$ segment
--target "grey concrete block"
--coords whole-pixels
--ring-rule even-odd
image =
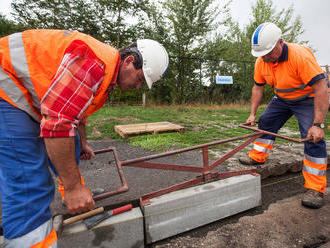
[[[149,244],[192,229],[215,221],[238,213],[257,206],[261,205],[261,197],[260,176],[248,175],[241,175],[181,190],[151,199],[150,204],[142,207],[145,219],[146,242]]]
[[[83,247],[93,248],[95,247],[134,248],[140,248],[144,247],[143,215],[140,208],[133,208],[132,210],[118,215],[113,216],[108,219],[103,221],[92,229],[88,231],[85,225],[81,221],[65,227],[61,238],[58,242],[58,247],[64,248]]]

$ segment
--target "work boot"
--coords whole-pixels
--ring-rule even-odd
[[[314,209],[318,209],[322,207],[324,204],[324,194],[315,190],[309,189],[308,189],[306,193],[303,195],[302,202],[301,202],[303,206]]]
[[[243,156],[245,157],[240,157],[239,160],[240,163],[244,165],[261,165],[265,163],[263,162],[259,162],[254,160],[247,155]]]
[[[106,191],[102,188],[96,188],[92,190],[91,189],[93,196],[96,196],[101,194],[105,192]],[[64,199],[63,201],[62,199],[62,205],[65,206],[66,206],[65,203]]]

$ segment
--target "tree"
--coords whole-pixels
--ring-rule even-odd
[[[81,0],[54,0],[50,1],[46,0],[41,0],[37,1],[33,0],[14,0],[12,3],[13,14],[15,21],[29,28],[61,29],[76,30],[92,35],[96,38],[102,39],[101,27],[98,22],[96,10],[92,2]]]
[[[171,64],[165,78],[160,85],[158,82],[153,93],[159,96],[164,92],[171,95],[172,101],[178,103],[191,102],[200,100],[201,92],[204,88],[200,76],[201,61],[198,59],[204,56],[205,46],[207,37],[216,26],[217,22],[216,18],[222,15],[223,9],[219,8],[213,0],[172,0],[168,1],[161,1],[159,5],[155,7],[151,20],[156,29],[158,36],[169,52],[171,60]]]
[[[0,37],[1,37],[17,32],[22,31],[24,28],[24,26],[18,25],[13,22],[13,21],[6,19],[6,17],[4,15],[0,14]]]
[[[37,28],[60,29],[76,30],[90,35],[98,39],[119,47],[134,39],[133,31],[136,27],[131,22],[136,15],[141,12],[144,5],[147,0],[72,0],[41,0],[37,1],[33,0],[14,0],[12,4],[14,19],[18,22],[29,28]]]
[[[141,22],[137,26],[137,19],[143,15],[148,8],[146,7],[149,3],[149,0],[111,0],[113,1],[105,0],[98,0],[94,3],[98,12],[100,23],[102,27],[104,36],[106,40],[110,39],[113,44],[118,47],[121,47],[136,39],[136,33],[146,25],[145,23]]]
[[[254,58],[251,54],[250,40],[253,32],[259,24],[268,21],[274,22],[282,29],[285,40],[291,42],[301,42],[299,37],[303,32],[300,16],[294,18],[292,6],[277,13],[272,0],[257,0],[252,7],[252,15],[249,23],[241,28],[229,15],[230,0],[222,1],[221,8],[215,0],[160,0],[154,1],[142,0],[14,0],[12,6],[14,13],[15,23],[28,28],[42,28],[75,29],[90,35],[100,40],[119,48],[126,45],[139,38],[148,38],[156,40],[163,44],[170,56],[170,64],[165,76],[148,92],[148,98],[157,103],[167,103],[212,102],[219,103],[249,100],[253,78]],[[119,101],[136,101],[146,88],[125,94],[113,92],[112,99]],[[234,85],[215,85],[215,76],[218,71],[223,75],[232,75],[234,79]],[[269,97],[272,93],[269,89],[266,93]],[[209,87],[204,86],[206,82],[210,83]]]

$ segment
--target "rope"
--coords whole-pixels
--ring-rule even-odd
[[[262,185],[261,188],[270,186],[284,182],[285,182],[295,179],[303,177],[302,175],[298,175],[300,176],[296,176],[281,180],[271,183]]]

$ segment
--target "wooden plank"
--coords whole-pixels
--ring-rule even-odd
[[[115,128],[114,128],[117,133],[123,138],[126,139],[127,137],[128,136],[124,134],[120,129],[121,128],[117,128],[115,125]]]
[[[121,137],[126,138],[130,135],[132,134],[151,133],[156,134],[160,132],[169,131],[177,131],[181,133],[183,133],[185,128],[179,125],[168,122],[155,122],[153,123],[143,123],[137,124],[119,125],[115,125],[114,129]]]

